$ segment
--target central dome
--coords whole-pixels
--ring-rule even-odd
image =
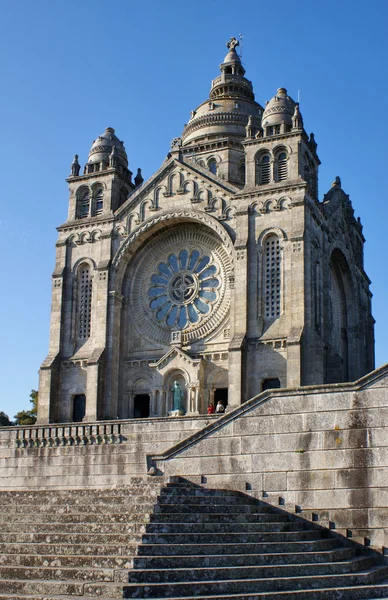
[[[220,66],[221,75],[213,80],[209,98],[191,113],[191,117],[182,134],[182,142],[184,147],[200,139],[209,139],[231,137],[239,138],[241,140],[245,138],[245,128],[251,115],[255,127],[259,128],[263,109],[255,100],[251,82],[244,77],[245,70],[236,51],[239,42],[234,38],[227,44],[229,50],[223,62]]]

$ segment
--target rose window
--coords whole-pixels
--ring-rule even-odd
[[[171,253],[167,260],[158,264],[156,273],[152,274],[148,293],[150,309],[154,312],[156,319],[169,327],[176,327],[183,329],[200,321],[201,318],[211,312],[212,306],[218,297],[218,289],[220,285],[217,266],[213,263],[210,256],[203,254],[198,250],[190,251],[183,249],[176,253]]]

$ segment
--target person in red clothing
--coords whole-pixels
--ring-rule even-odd
[[[215,409],[213,403],[209,403],[207,411],[207,414],[213,414],[215,413]]]

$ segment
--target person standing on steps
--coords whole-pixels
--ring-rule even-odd
[[[225,408],[221,400],[219,400],[216,407],[216,412],[217,414],[221,414],[225,412]]]

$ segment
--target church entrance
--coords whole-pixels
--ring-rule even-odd
[[[149,394],[139,394],[134,396],[134,418],[148,418],[150,415],[150,398]]]
[[[271,379],[265,379],[262,383],[262,391],[268,390],[271,389],[276,389],[281,387],[280,381],[278,378],[275,378]]]
[[[226,408],[228,404],[228,388],[216,388],[214,392],[214,404],[215,408],[217,404],[220,400],[225,408]]]
[[[86,396],[83,394],[79,394],[74,396],[73,401],[73,422],[81,422],[85,416],[86,412]]]

